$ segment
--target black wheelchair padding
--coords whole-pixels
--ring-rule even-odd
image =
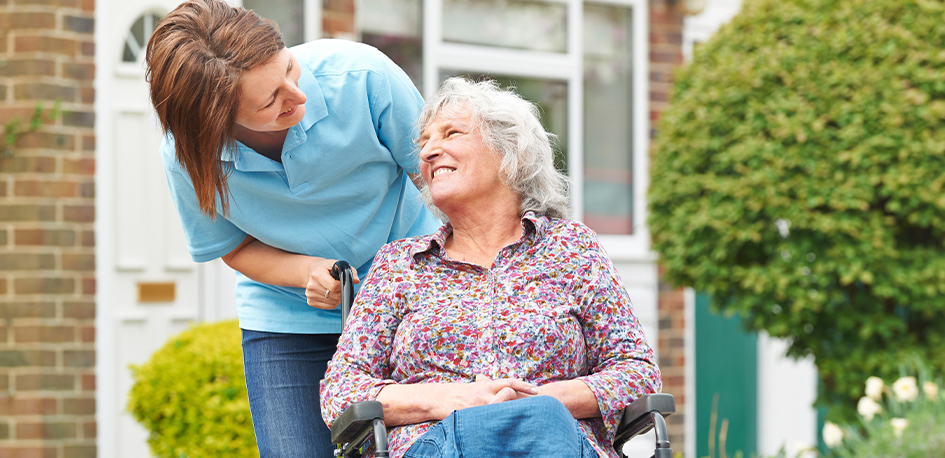
[[[656,429],[656,451],[654,456],[658,458],[672,456],[665,422],[664,418],[676,412],[674,398],[671,394],[663,393],[654,393],[641,396],[625,409],[615,437],[614,446],[620,453],[624,444],[635,436],[645,433],[652,429]]]
[[[385,458],[389,457],[386,429],[383,419],[383,408],[381,403],[377,401],[361,401],[353,404],[342,413],[331,427],[332,444],[338,444],[334,453],[336,457],[354,458],[362,456],[363,452],[373,446],[375,458]]]
[[[353,404],[350,408],[346,409],[333,425],[331,429],[332,443],[346,443],[353,442],[359,435],[361,431],[371,427],[375,419],[383,420],[383,411],[382,404],[377,401],[364,401]]]

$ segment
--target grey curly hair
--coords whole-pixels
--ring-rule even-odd
[[[552,144],[556,137],[545,131],[539,120],[539,112],[537,107],[511,90],[502,90],[494,80],[474,82],[462,77],[452,77],[443,82],[434,96],[426,101],[418,122],[420,133],[441,114],[463,110],[473,119],[491,150],[502,158],[500,172],[502,181],[521,197],[519,214],[523,215],[529,211],[555,218],[569,218],[571,213],[569,190],[570,180],[555,168]],[[429,188],[422,182],[420,192],[428,208],[443,221],[448,221],[446,215],[433,205]]]

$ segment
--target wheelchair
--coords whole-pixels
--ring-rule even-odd
[[[343,411],[331,428],[331,441],[336,445],[335,456],[346,458],[359,457],[373,445],[375,458],[389,458],[386,426],[384,422],[383,407],[379,401],[361,401],[353,404]],[[622,450],[625,443],[635,437],[654,429],[656,438],[655,451],[651,458],[672,458],[672,452],[669,441],[665,418],[675,412],[674,396],[666,393],[645,394],[624,409],[615,437],[614,448],[621,456],[625,457]],[[342,323],[347,322],[354,296],[352,275],[350,265],[344,261],[337,261],[331,271],[331,275],[342,284],[341,301]]]

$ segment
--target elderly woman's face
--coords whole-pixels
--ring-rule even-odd
[[[301,121],[305,112],[306,95],[297,87],[301,73],[300,63],[286,47],[265,64],[247,71],[243,73],[241,83],[242,94],[237,113],[236,123],[250,130],[261,132],[271,132],[285,130]]]
[[[474,120],[464,109],[454,109],[440,114],[429,123],[420,136],[421,157],[421,174],[429,188],[435,205],[449,215],[449,210],[457,205],[469,206],[478,200],[490,201],[499,193],[508,193],[509,189],[501,181],[499,173],[501,158],[490,150]]]

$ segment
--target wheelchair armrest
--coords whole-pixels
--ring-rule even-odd
[[[636,436],[647,432],[655,426],[651,413],[655,412],[660,414],[664,417],[668,416],[675,412],[675,406],[674,397],[667,393],[645,394],[637,399],[629,406],[624,409],[623,415],[618,427],[615,439],[615,448],[619,448],[626,442]],[[665,432],[657,432],[665,436]]]
[[[373,428],[374,420],[383,420],[383,408],[381,403],[377,401],[361,401],[353,404],[346,409],[341,414],[331,427],[331,435],[332,443],[337,444],[343,444],[351,442],[360,436],[364,435],[367,431]]]

